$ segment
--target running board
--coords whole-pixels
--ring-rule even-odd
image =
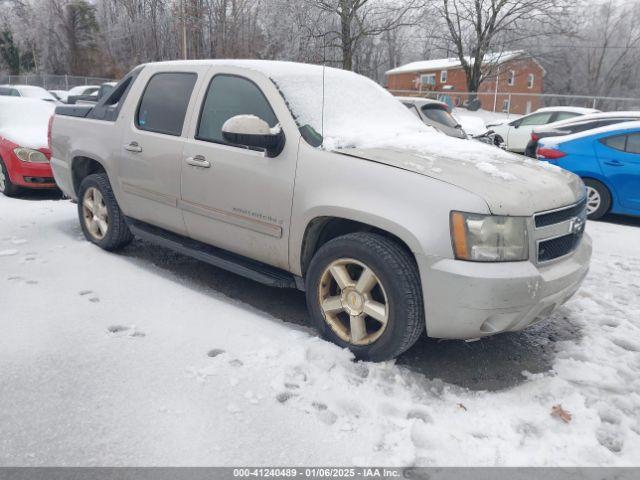
[[[293,274],[277,268],[212,246],[127,217],[126,221],[131,231],[135,236],[152,243],[168,248],[172,250],[266,285],[281,288],[299,288],[303,285]]]

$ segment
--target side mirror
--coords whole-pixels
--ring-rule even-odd
[[[514,122],[512,125],[515,129],[519,128],[521,122]]]
[[[254,115],[237,115],[229,119],[223,124],[222,131],[223,138],[230,143],[249,147],[265,149],[267,156],[274,157],[281,153],[284,147],[285,139],[284,134],[279,124],[272,128],[265,121]]]

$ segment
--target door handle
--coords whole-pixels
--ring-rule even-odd
[[[186,163],[192,166],[204,168],[209,168],[212,164],[208,161],[207,161],[205,157],[201,155],[195,155],[197,156],[187,157],[186,159]]]
[[[622,166],[624,165],[622,162],[614,160],[610,161],[607,161],[603,162],[607,165],[612,166]]]
[[[138,144],[138,142],[133,141],[128,144],[124,146],[124,149],[130,152],[137,153],[139,153],[143,151],[142,147]]]

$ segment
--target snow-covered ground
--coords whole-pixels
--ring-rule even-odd
[[[541,350],[553,342],[552,369],[539,374],[523,373],[522,383],[500,391],[473,391],[426,376],[392,362],[376,364],[354,362],[349,353],[317,338],[312,331],[274,318],[137,257],[103,252],[83,239],[77,223],[75,206],[68,202],[31,198],[0,200],[0,465],[347,465],[639,465],[640,450],[640,224],[588,223],[588,231],[594,238],[595,252],[591,272],[579,293],[547,322],[519,335],[537,336]],[[573,416],[568,424],[550,413],[557,404]],[[548,332],[559,323],[573,334],[554,339]],[[490,363],[475,368],[493,369]]]

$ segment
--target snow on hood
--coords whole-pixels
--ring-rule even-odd
[[[42,100],[16,97],[0,96],[0,136],[20,146],[36,149],[48,148],[47,132],[49,119],[54,114],[55,108],[54,104]]]
[[[549,163],[533,161],[480,142],[449,137],[424,124],[392,95],[373,81],[351,72],[330,68],[324,69],[324,82],[322,66],[296,65],[293,69],[274,69],[268,73],[282,93],[300,126],[309,125],[323,136],[322,148],[329,150],[394,166],[442,180],[478,194],[486,200],[493,214],[526,215],[575,203],[584,195],[584,188],[580,178]]]
[[[376,162],[410,171],[455,185],[478,195],[485,200],[491,212],[496,215],[529,216],[535,213],[574,204],[585,195],[584,186],[580,178],[572,173],[545,162],[541,162],[524,157],[507,154],[509,158],[505,159],[498,148],[489,147],[484,155],[485,161],[469,160],[463,157],[452,156],[445,153],[426,154],[422,152],[391,148],[343,149],[336,151],[339,153]],[[465,141],[473,144],[481,142]]]

